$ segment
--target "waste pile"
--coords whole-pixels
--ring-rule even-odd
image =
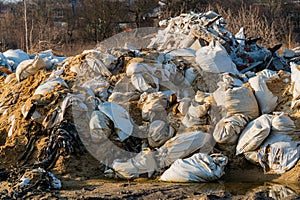
[[[109,177],[131,179],[141,177],[157,178],[162,181],[185,182],[205,182],[218,180],[224,175],[231,162],[242,157],[257,165],[261,166],[265,173],[282,174],[296,166],[300,155],[299,142],[300,114],[299,110],[300,88],[300,49],[286,49],[281,57],[277,52],[281,45],[270,48],[261,47],[256,43],[259,38],[245,38],[242,27],[238,34],[234,35],[225,29],[226,21],[218,14],[211,11],[205,13],[193,13],[185,14],[160,22],[165,28],[157,33],[147,48],[138,50],[133,48],[111,48],[103,51],[99,49],[87,50],[76,56],[66,57],[54,56],[51,50],[28,55],[21,50],[10,50],[0,54],[1,73],[0,90],[0,124],[0,179],[13,182],[13,195],[22,193],[42,182],[34,179],[43,179],[42,184],[47,188],[61,188],[61,183],[50,171],[57,175],[74,172],[78,169],[69,167],[87,161],[79,155],[91,154],[100,162],[94,161],[93,165],[98,167],[97,173]],[[16,168],[22,169],[16,174]]]

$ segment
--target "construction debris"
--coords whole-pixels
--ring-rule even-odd
[[[96,173],[103,174],[105,170],[114,177],[130,179],[140,177],[146,174],[150,179],[160,177],[161,181],[198,182],[214,181],[226,174],[226,167],[240,154],[253,163],[260,164],[265,172],[281,174],[293,168],[299,160],[300,151],[299,147],[300,141],[297,131],[300,127],[299,99],[300,95],[299,73],[300,51],[286,49],[282,57],[276,52],[280,46],[267,49],[256,44],[257,39],[244,37],[243,28],[236,36],[225,29],[226,21],[218,14],[212,11],[205,13],[189,13],[161,22],[166,28],[158,32],[146,49],[109,49],[102,51],[96,48],[68,58],[54,56],[51,50],[29,55],[20,50],[11,50],[0,54],[1,74],[0,91],[0,140],[0,169],[7,169],[8,173],[13,173],[11,166],[28,167],[28,173],[21,178],[18,187],[29,187],[32,183],[31,175],[43,177],[50,188],[61,188],[60,182],[49,170],[64,171],[66,159],[71,156],[91,154],[99,160],[95,165],[106,165]],[[41,183],[37,180],[34,185]]]

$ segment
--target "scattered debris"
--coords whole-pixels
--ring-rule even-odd
[[[236,154],[240,154],[253,163],[260,164],[266,173],[281,174],[294,167],[299,159],[300,152],[299,145],[300,139],[297,131],[300,127],[299,99],[300,95],[299,74],[300,54],[298,49],[284,51],[283,56],[279,56],[277,52],[281,45],[267,49],[256,44],[257,38],[245,38],[242,27],[238,34],[234,35],[225,29],[226,21],[218,14],[211,11],[206,13],[195,13],[185,14],[160,22],[167,27],[158,32],[147,48],[139,50],[133,47],[121,49],[113,48],[102,51],[96,48],[68,58],[54,56],[51,50],[29,55],[20,50],[11,50],[0,54],[1,73],[0,90],[0,161],[0,178],[6,180],[12,166],[28,167],[15,188],[32,188],[41,185],[51,188],[60,189],[62,184],[50,171],[62,165],[67,157],[82,154],[90,154],[95,156],[106,168],[107,176],[129,179],[146,176],[166,181],[185,182],[205,182],[220,179],[224,174],[226,164],[235,163]],[[104,170],[99,170],[98,174],[104,174]]]

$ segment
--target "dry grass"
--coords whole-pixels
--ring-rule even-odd
[[[264,15],[262,15],[257,7],[246,6],[242,6],[237,10],[230,9],[225,9],[220,6],[216,6],[216,12],[222,15],[228,24],[226,28],[233,33],[237,33],[241,27],[244,27],[245,34],[247,38],[254,37],[261,37],[262,39],[259,44],[266,47],[271,47],[279,43],[282,43],[284,47],[291,49],[299,45],[296,41],[297,35],[294,31],[294,28],[289,18],[276,18],[276,20],[271,20]]]

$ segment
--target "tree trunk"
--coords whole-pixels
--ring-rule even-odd
[[[27,5],[26,0],[23,0],[24,6],[24,18],[25,32],[25,40],[26,52],[28,53],[29,48],[28,45],[28,34],[27,19]]]

